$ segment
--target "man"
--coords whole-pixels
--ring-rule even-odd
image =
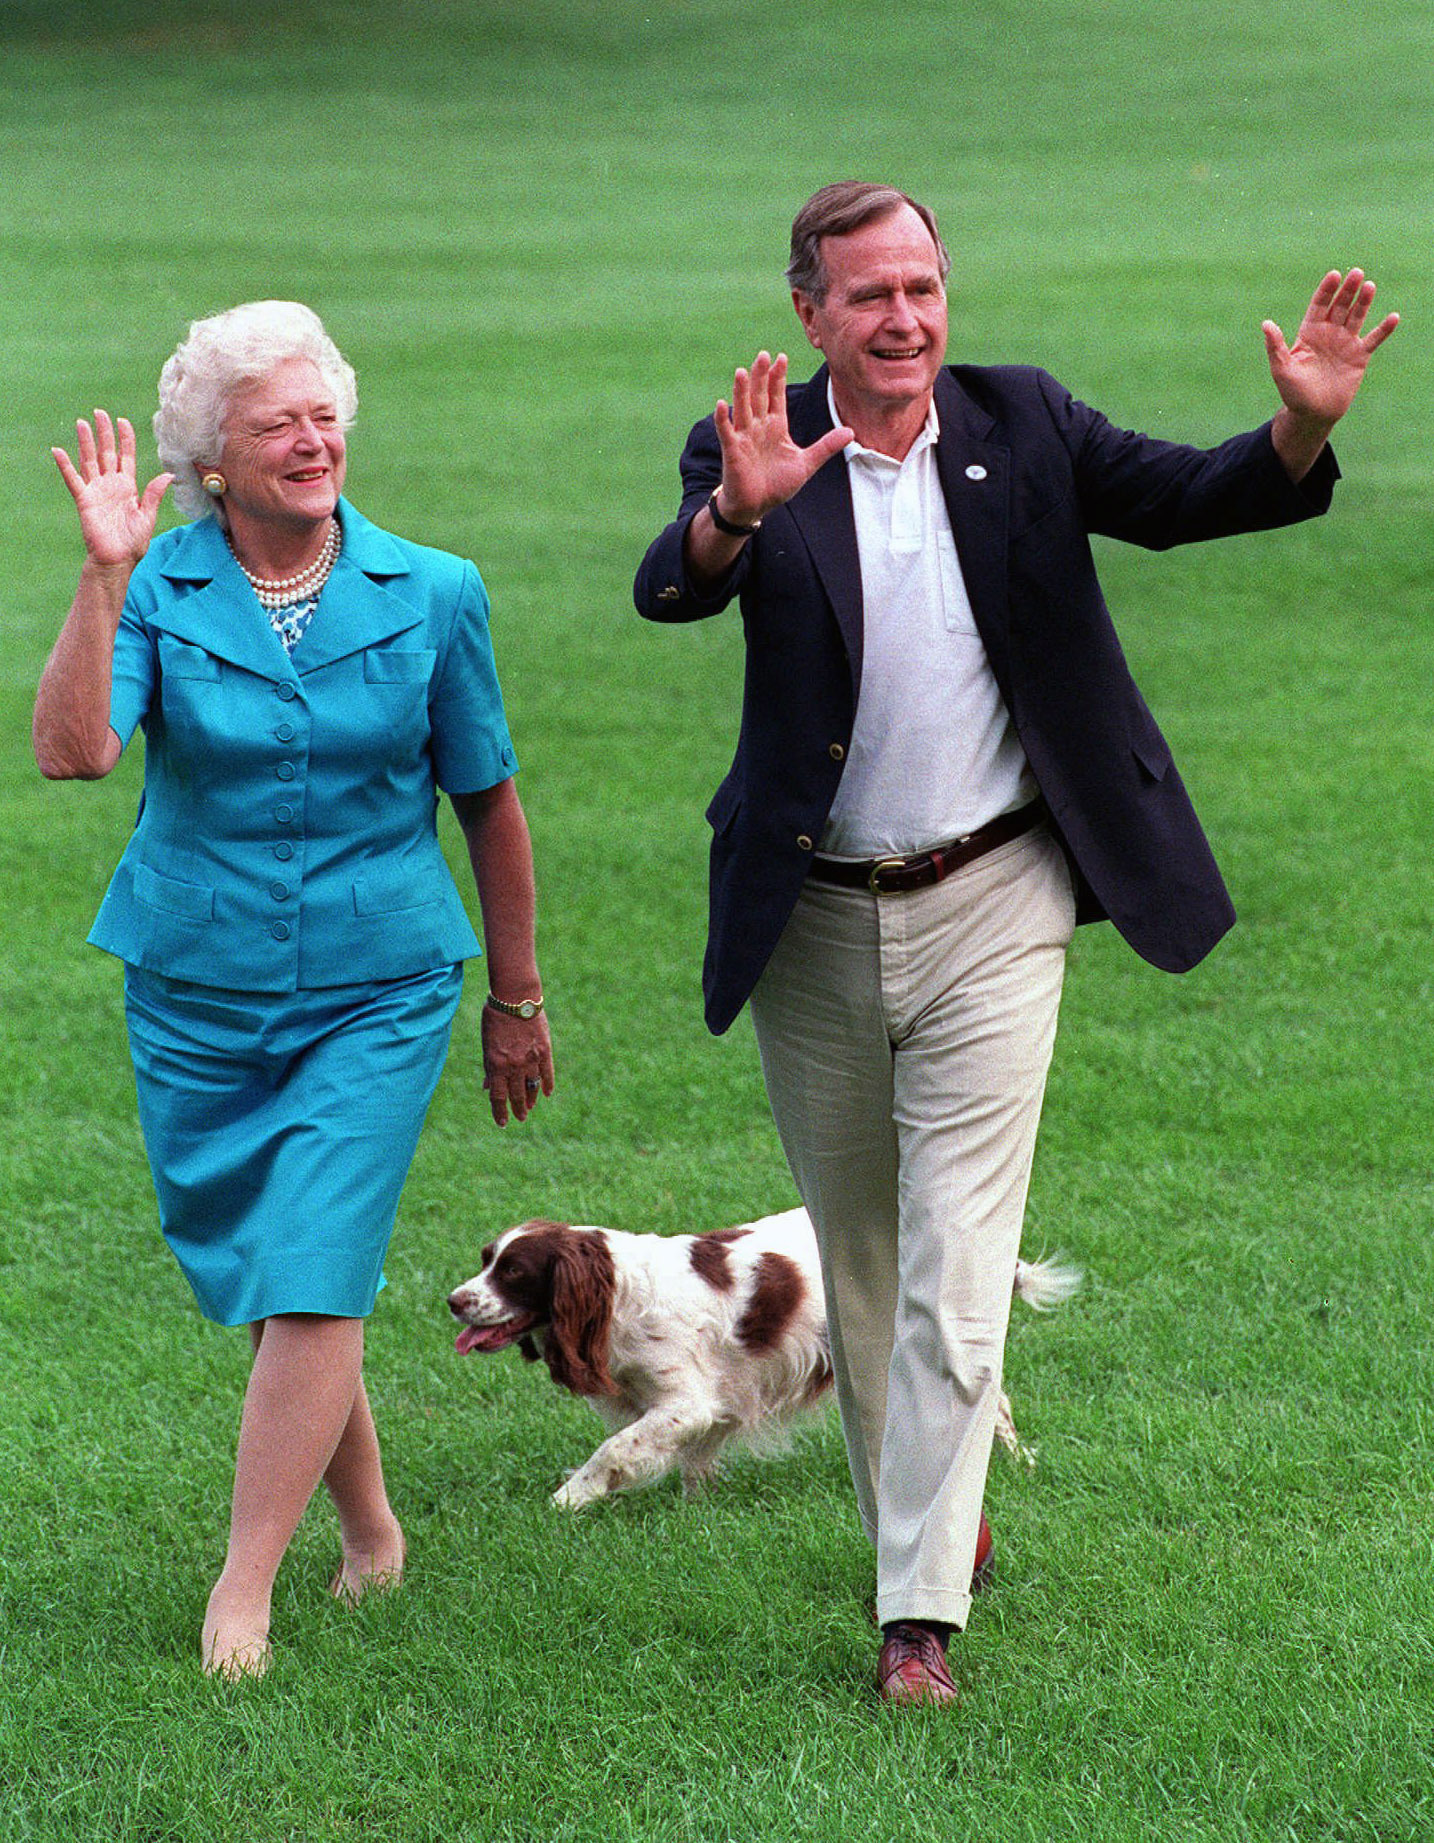
[[[761,353],[685,446],[681,512],[649,549],[634,586],[639,612],[658,621],[702,619],[740,597],[748,650],[742,726],[733,766],[713,800],[710,928],[704,979],[709,1027],[720,1034],[749,998],[774,1120],[821,1245],[839,1402],[860,1512],[878,1553],[879,1689],[891,1702],[955,1700],[945,1642],[967,1619],[974,1568],[990,1559],[982,1504],[1020,1230],[1068,943],[1076,921],[1109,917],[1143,957],[1173,972],[1194,966],[1234,921],[1230,901],[1165,743],[1130,676],[1100,593],[1087,538],[1093,531],[1154,547],[1287,524],[1325,511],[1339,473],[1326,441],[1397,315],[1362,333],[1375,288],[1358,270],[1324,277],[1292,346],[1266,321],[1266,353],[1282,405],[1271,423],[1206,453],[1121,431],[1037,369],[946,366],[948,259],[932,213],[893,188],[847,183],[820,190],[796,217],[788,277],[801,325],[826,364],[788,395],[786,356]]]

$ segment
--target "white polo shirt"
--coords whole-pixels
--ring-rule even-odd
[[[971,611],[936,464],[939,424],[933,400],[924,429],[902,462],[852,443],[844,450],[853,499],[864,608],[863,658],[860,694],[846,766],[818,849],[825,855],[859,858],[918,852],[950,841],[1035,798],[1037,789],[995,679]],[[833,426],[840,426],[831,385],[827,386]]]

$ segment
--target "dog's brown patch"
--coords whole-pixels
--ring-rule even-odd
[[[494,1291],[511,1307],[536,1314],[545,1321],[551,1316],[553,1269],[561,1251],[570,1245],[574,1233],[569,1226],[546,1219],[532,1219],[521,1225],[521,1232],[509,1238],[500,1256],[497,1252],[500,1238],[483,1249],[481,1272],[485,1274]]]
[[[717,1292],[731,1292],[735,1282],[728,1253],[728,1246],[750,1232],[744,1229],[726,1229],[709,1232],[694,1239],[690,1251],[690,1260],[693,1270]]]
[[[757,1264],[755,1286],[751,1297],[735,1328],[736,1339],[748,1350],[757,1354],[773,1349],[799,1309],[806,1291],[805,1282],[798,1266],[787,1256],[771,1251],[762,1254]]]
[[[583,1231],[544,1219],[533,1219],[503,1245],[500,1252],[485,1251],[484,1270],[493,1289],[506,1303],[537,1318],[540,1336],[525,1338],[523,1354],[541,1354],[556,1382],[582,1396],[614,1395],[618,1391],[606,1367],[615,1281],[614,1262],[602,1231]]]

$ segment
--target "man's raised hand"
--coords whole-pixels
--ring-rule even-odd
[[[787,357],[783,352],[774,359],[762,350],[749,370],[741,367],[735,373],[731,407],[723,400],[716,405],[715,420],[723,461],[720,507],[724,517],[737,524],[754,525],[774,508],[790,500],[821,467],[853,439],[852,431],[845,427],[831,430],[809,448],[799,448],[789,435],[786,404]]]
[[[1356,267],[1344,275],[1332,269],[1315,289],[1293,346],[1287,345],[1279,325],[1268,319],[1262,326],[1272,376],[1285,407],[1296,417],[1333,426],[1352,404],[1372,353],[1393,333],[1400,315],[1391,312],[1366,335],[1361,332],[1375,295],[1375,285]]]

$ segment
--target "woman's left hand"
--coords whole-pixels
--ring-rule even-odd
[[[545,1015],[541,1012],[529,1019],[516,1018],[484,1004],[481,1027],[484,1080],[494,1120],[499,1127],[506,1126],[510,1112],[521,1123],[542,1094],[551,1096],[554,1086],[554,1068],[549,1029]]]
[[[485,960],[491,991],[511,1003],[531,998],[539,1003],[542,987],[535,951],[535,898],[531,843],[522,807],[511,777],[482,791],[450,795],[469,851],[482,910]],[[548,1023],[542,1010],[525,1019],[485,1002],[481,1026],[484,1080],[495,1124],[505,1126],[511,1112],[521,1123],[540,1096],[553,1093],[554,1071]]]

